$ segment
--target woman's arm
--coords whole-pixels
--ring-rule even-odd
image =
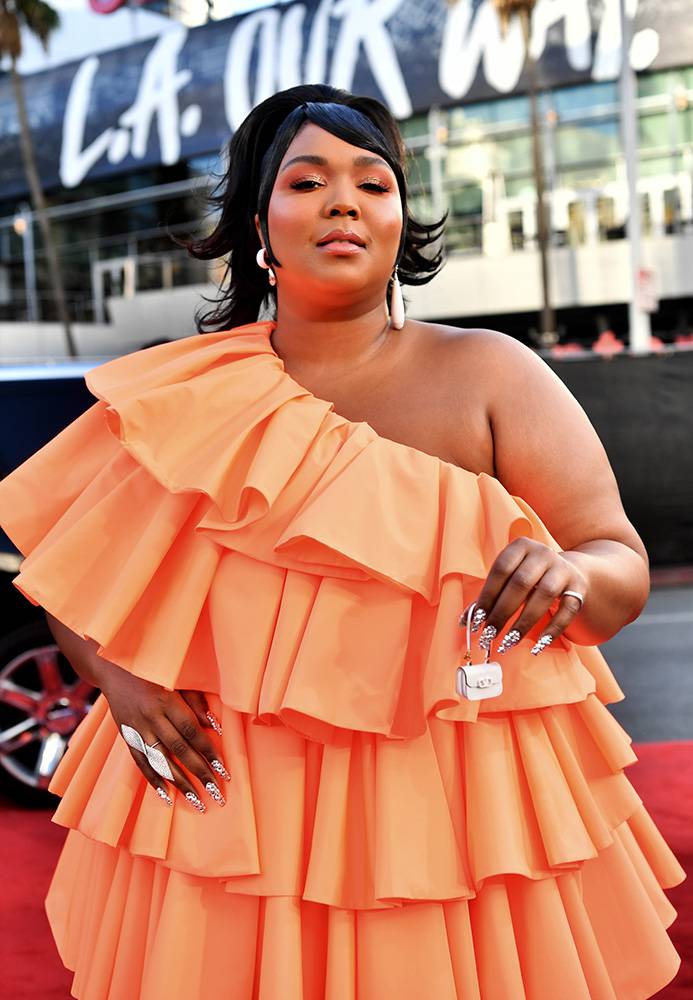
[[[487,391],[496,476],[510,493],[523,498],[536,512],[563,550],[560,554],[529,540],[518,540],[501,553],[487,580],[488,588],[478,602],[483,609],[489,602],[487,622],[500,630],[528,597],[531,603],[513,625],[523,634],[541,617],[565,588],[586,594],[580,613],[576,599],[564,598],[554,622],[562,624],[566,637],[580,644],[596,644],[607,640],[639,615],[649,595],[649,563],[644,544],[625,514],[614,475],[605,451],[584,410],[563,383],[538,355],[511,337],[491,331],[474,333]]]
[[[134,675],[98,654],[99,644],[91,639],[81,637],[53,616],[46,612],[49,627],[58,645],[79,676],[101,689],[108,702],[110,711],[117,726],[126,725],[135,729],[149,745],[159,742],[173,773],[173,785],[202,812],[204,807],[190,775],[194,775],[205,790],[222,806],[225,801],[216,784],[218,774],[230,781],[222,756],[204,730],[212,728],[220,731],[218,721],[209,713],[205,695],[198,691],[171,691]],[[133,759],[151,785],[166,792],[167,784],[150,766],[143,752],[129,748]]]
[[[108,662],[97,655],[98,643],[91,639],[84,639],[46,611],[45,614],[49,628],[57,644],[77,674],[82,678],[96,687],[101,688],[102,671],[98,667]]]

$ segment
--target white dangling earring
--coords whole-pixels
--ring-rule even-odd
[[[268,271],[268,277],[269,283],[272,287],[276,285],[276,277],[274,272],[270,265],[267,263],[265,255],[265,249],[261,247],[256,256],[257,264],[262,268]]]
[[[401,287],[398,276],[398,268],[395,266],[392,282],[392,286],[390,304],[390,325],[396,329],[402,329],[405,321],[405,310]]]

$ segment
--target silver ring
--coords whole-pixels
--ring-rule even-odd
[[[144,754],[148,762],[154,771],[162,777],[172,781],[174,777],[167,759],[162,752],[154,747],[147,744],[137,730],[132,727],[122,724],[120,728],[125,742],[134,749]]]
[[[580,593],[576,591],[571,590],[567,590],[561,593],[561,597],[568,596],[574,597],[578,599],[580,603],[580,610],[584,602],[584,596]]]

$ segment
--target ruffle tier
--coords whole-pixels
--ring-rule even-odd
[[[454,690],[463,647],[458,614],[478,593],[499,550],[521,534],[559,548],[535,512],[498,482],[379,436],[367,423],[350,423],[288,376],[270,343],[271,322],[153,347],[106,363],[86,376],[98,402],[0,484],[0,522],[25,556],[15,586],[79,634],[97,640],[102,656],[168,689],[203,689],[224,727],[218,746],[232,774],[225,807],[199,815],[178,799],[166,810],[136,767],[101,697],[78,729],[50,787],[63,798],[54,819],[71,830],[47,903],[64,962],[77,970],[74,994],[85,1000],[204,996],[209,992],[263,1000],[451,997],[640,1000],[671,979],[679,961],[665,930],[676,914],[662,891],[686,876],[622,770],[636,760],[629,737],[604,706],[624,696],[597,647],[578,647],[564,636],[537,659],[528,654],[545,621],[504,657],[504,694],[488,701],[465,701]]]
[[[90,372],[86,380],[99,401],[0,484],[0,521],[25,557],[14,586],[79,634],[97,640],[101,655],[138,675],[169,688],[197,687],[217,694],[232,708],[327,743],[352,729],[406,739],[423,734],[429,716],[473,722],[479,712],[499,712],[583,701],[593,691],[604,704],[624,696],[598,649],[560,640],[542,654],[541,668],[527,652],[546,623],[542,621],[506,656],[503,695],[483,703],[460,699],[453,687],[463,639],[456,621],[462,608],[476,597],[499,550],[523,533],[558,548],[536,514],[492,477],[474,474],[412,448],[379,437],[366,423],[351,424],[292,380],[271,348],[267,323],[163,345],[120,358]]]
[[[325,906],[290,895],[259,896],[226,892],[216,880],[201,880],[129,854],[124,848],[107,848],[71,830],[47,900],[47,913],[65,965],[76,971],[72,994],[82,1000],[154,1000],[220,996],[227,1000],[349,1000],[460,1000],[646,1000],[672,979],[681,962],[665,930],[676,913],[651,880],[644,855],[628,824],[615,829],[613,843],[579,869],[538,881],[510,875],[488,881],[476,899],[412,904],[398,911],[352,910]]]
[[[185,874],[220,881],[229,893],[293,896],[347,909],[393,908],[417,901],[474,898],[492,878],[512,874],[539,881],[579,866],[614,844],[616,829],[627,829],[642,852],[653,885],[676,885],[684,874],[622,770],[636,759],[626,734],[592,694],[584,702],[529,711],[480,715],[474,724],[462,726],[432,717],[423,736],[401,742],[359,731],[347,734],[339,744],[313,742],[281,726],[259,726],[214,698],[212,706],[222,719],[223,737],[213,737],[232,776],[225,808],[211,807],[201,818],[183,802],[165,810],[133,762],[102,697],[75,735],[51,788],[62,797],[53,820],[94,840]]]

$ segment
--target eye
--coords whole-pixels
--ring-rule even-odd
[[[390,189],[390,187],[382,182],[376,181],[366,181],[360,185],[361,187],[372,191],[376,191],[382,193],[388,192]]]
[[[315,186],[321,186],[321,181],[314,179],[302,179],[291,182],[290,186],[292,189],[301,190],[313,190]]]

